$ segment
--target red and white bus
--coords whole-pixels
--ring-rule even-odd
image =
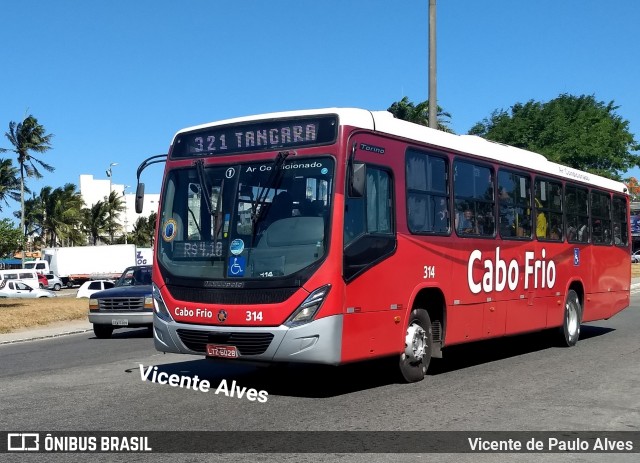
[[[629,200],[624,184],[550,162],[542,155],[468,136],[457,136],[396,119],[388,112],[335,108],[268,114],[227,120],[181,130],[175,135],[168,154],[149,158],[138,168],[138,178],[148,164],[166,161],[158,218],[154,268],[155,346],[160,351],[264,362],[302,362],[334,365],[374,358],[396,356],[404,380],[422,380],[432,357],[440,357],[445,346],[553,328],[566,346],[577,343],[581,323],[608,318],[628,306],[630,297]],[[139,183],[137,207],[141,207],[144,185]]]

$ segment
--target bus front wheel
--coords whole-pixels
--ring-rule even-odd
[[[432,328],[430,318],[426,310],[417,308],[413,310],[410,314],[405,337],[405,348],[400,357],[399,364],[400,372],[405,382],[414,382],[421,381],[425,375],[430,363],[432,350]]]
[[[579,338],[580,333],[581,315],[581,308],[579,299],[577,293],[573,290],[569,290],[566,298],[564,311],[563,324],[560,334],[560,338],[563,345],[570,347],[575,346]]]

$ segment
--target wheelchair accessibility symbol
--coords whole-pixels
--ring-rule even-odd
[[[240,277],[244,276],[245,269],[246,265],[246,261],[244,256],[234,256],[229,258],[228,269],[228,277]]]

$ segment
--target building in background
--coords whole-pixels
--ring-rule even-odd
[[[111,178],[103,179],[94,179],[93,175],[84,174],[80,176],[80,193],[85,203],[86,207],[90,208],[99,201],[104,201],[110,191],[114,191],[124,198],[125,210],[119,216],[120,225],[129,233],[133,231],[133,227],[139,217],[148,217],[153,212],[157,212],[160,194],[145,194],[143,209],[141,214],[135,213],[135,191],[127,191],[136,188],[122,184],[112,183]]]

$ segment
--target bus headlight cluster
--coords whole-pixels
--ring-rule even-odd
[[[161,319],[167,322],[172,322],[173,320],[164,302],[158,287],[154,283],[152,286],[153,306],[155,314]]]
[[[284,324],[289,327],[293,327],[305,324],[313,320],[314,317],[321,307],[328,294],[331,287],[329,284],[313,291],[300,305],[287,320]]]

